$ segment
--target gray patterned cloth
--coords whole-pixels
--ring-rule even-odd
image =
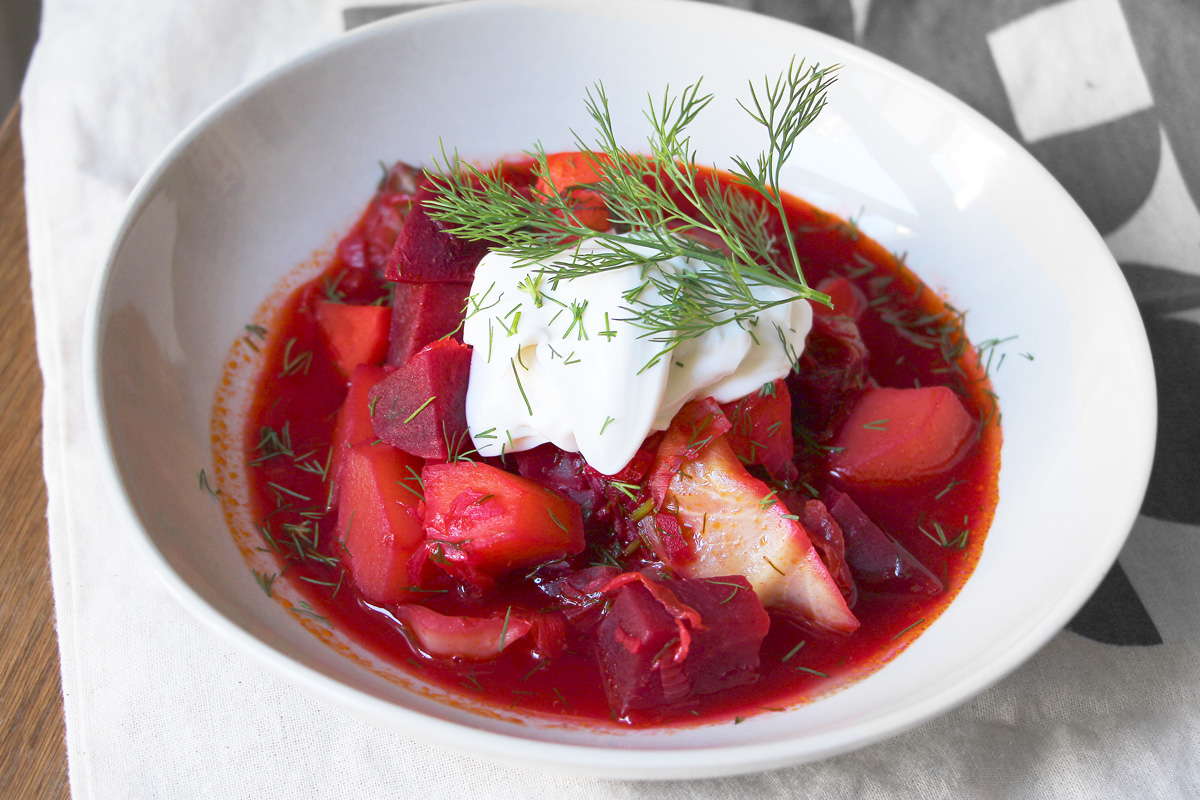
[[[144,565],[130,562],[95,472],[95,455],[80,415],[82,327],[88,288],[134,183],[177,132],[226,91],[345,29],[431,3],[330,0],[226,0],[173,4],[118,0],[97,4],[46,0],[41,39],[22,96],[31,259],[39,355],[45,379],[44,444],[52,568],[61,654],[72,794],[80,798],[484,797],[488,798],[961,797],[1200,797],[1200,447],[1200,80],[1200,5],[1178,0],[729,0],[724,3],[803,24],[865,47],[931,80],[979,110],[1020,142],[1062,182],[1104,236],[1133,289],[1151,341],[1160,397],[1158,446],[1149,491],[1127,546],[1095,596],[1063,632],[1017,672],[958,709],[889,741],[820,763],[735,779],[650,784],[594,781],[493,765],[417,743],[345,714],[280,682],[188,618]]]

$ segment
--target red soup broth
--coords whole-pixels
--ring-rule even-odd
[[[401,669],[451,692],[505,710],[563,715],[597,724],[612,720],[591,642],[569,633],[565,650],[551,659],[537,658],[528,647],[510,647],[489,661],[436,659],[423,654],[388,608],[364,600],[339,562],[336,510],[327,512],[331,489],[326,469],[335,419],[347,392],[347,379],[336,366],[316,319],[316,304],[331,296],[351,304],[389,304],[393,292],[380,267],[403,219],[410,198],[390,175],[319,275],[282,299],[273,311],[270,331],[251,328],[258,368],[242,442],[230,441],[232,430],[215,436],[219,463],[240,452],[253,516],[263,539],[257,549],[277,553],[279,572],[309,603],[311,614]],[[860,290],[868,305],[857,326],[870,355],[870,378],[882,387],[948,386],[977,421],[978,430],[969,450],[949,472],[907,485],[853,492],[862,510],[942,580],[945,590],[934,597],[879,594],[860,590],[853,611],[862,626],[850,636],[823,635],[787,613],[768,608],[771,625],[760,652],[759,680],[753,684],[706,696],[680,717],[620,719],[619,724],[691,724],[734,720],[813,700],[879,668],[910,644],[952,601],[978,563],[996,503],[1001,435],[995,399],[980,353],[963,336],[962,314],[924,284],[904,264],[850,223],[794,197],[786,197],[787,223],[792,226],[808,284],[815,285],[827,277],[843,276]],[[450,593],[432,594],[424,604],[444,614],[485,615],[511,608],[544,609],[552,600],[537,587],[541,578],[526,579],[501,580],[486,601],[462,599]],[[821,481],[828,473],[828,449],[805,445],[798,435],[795,456],[803,477]],[[513,183],[532,183],[532,164],[507,164],[505,170]],[[567,560],[570,567],[582,569],[597,561],[594,549]],[[628,559],[627,570],[657,565],[643,550]],[[281,443],[292,456],[263,458]]]

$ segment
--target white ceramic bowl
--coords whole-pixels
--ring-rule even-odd
[[[1008,673],[1057,632],[1089,596],[1112,563],[1135,517],[1150,471],[1156,408],[1149,350],[1130,293],[1100,237],[1057,183],[1022,149],[979,115],[919,78],[844,42],[762,17],[701,4],[631,0],[581,6],[534,0],[427,9],[340,39],[228,97],[187,130],[139,183],[95,294],[87,370],[89,411],[109,484],[125,520],[180,601],[209,625],[292,681],[386,725],[485,757],[608,777],[699,777],[755,770],[824,757],[885,738],[953,707]],[[973,340],[1017,335],[994,382],[1002,404],[1004,431],[999,507],[978,569],[949,609],[898,658],[867,679],[813,704],[731,725],[617,733],[481,714],[395,682],[330,648],[257,587],[216,503],[196,487],[198,469],[211,464],[210,416],[228,348],[283,278],[346,230],[374,187],[380,159],[427,163],[442,139],[466,157],[484,159],[523,150],[539,139],[550,151],[570,146],[570,128],[591,131],[581,99],[587,86],[604,81],[622,140],[635,149],[644,139],[644,98],[701,77],[718,100],[696,123],[693,139],[702,162],[758,152],[763,141],[735,104],[750,80],[778,74],[796,54],[811,62],[844,64],[824,113],[806,134],[786,174],[783,187],[842,216],[859,216],[861,226],[969,313]]]

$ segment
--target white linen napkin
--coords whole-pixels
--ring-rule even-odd
[[[131,534],[120,528],[101,485],[82,410],[82,339],[86,300],[129,193],[152,160],[184,126],[229,90],[357,23],[425,3],[355,3],[332,0],[212,0],[183,3],[45,0],[42,33],[22,95],[30,256],[39,359],[44,373],[44,445],[51,561],[60,647],[71,791],[75,798],[324,798],[421,797],[552,798],[885,797],[1200,796],[1200,553],[1200,526],[1190,510],[1140,518],[1107,596],[1139,600],[1126,647],[1103,642],[1115,616],[1103,603],[1076,621],[1084,635],[1066,631],[1013,675],[971,702],[932,722],[883,743],[824,762],[741,778],[652,784],[581,779],[486,763],[386,731],[285,684],[195,622],[132,551]],[[1030,146],[1097,122],[1081,110],[1066,121],[1043,118],[1057,110],[1021,105],[1041,74],[1020,66],[1064,6],[1113,40],[1113,11],[1124,22],[1118,0],[1069,0],[1029,14],[1012,12],[973,32],[983,51],[992,50],[1000,83],[978,105],[1008,102]],[[897,23],[898,7],[866,2],[731,2],[818,25],[921,68],[919,21],[969,15],[946,0],[903,3],[913,28]],[[1197,264],[1200,213],[1168,230],[1165,217],[1120,226],[1112,241],[1123,261],[1188,272],[1158,257],[1165,240]],[[1112,102],[1132,105],[1121,114],[1147,114],[1162,83],[1132,84]],[[1196,491],[1197,473],[1166,479],[1156,471],[1155,498]],[[1169,177],[1150,180],[1141,200],[1179,204],[1180,190]],[[1146,298],[1179,297],[1154,280],[1138,285]],[[1200,316],[1175,304],[1169,320],[1194,327]],[[1194,138],[1174,143],[1174,153],[1197,150]],[[964,60],[947,38],[946,64]],[[964,93],[961,75],[950,74],[947,87]]]

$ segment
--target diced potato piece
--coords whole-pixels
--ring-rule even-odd
[[[424,527],[418,515],[419,487],[415,475],[420,475],[422,461],[386,444],[359,443],[345,450],[339,474],[337,538],[342,542],[341,559],[365,599],[384,604],[403,602],[410,598],[408,561],[425,537]]]
[[[901,484],[943,473],[953,467],[969,447],[976,424],[952,390],[943,386],[907,389],[873,388],[862,393],[832,443],[839,449],[830,459],[830,470],[849,484],[877,486]]]
[[[594,230],[601,231],[608,229],[610,225],[608,210],[602,196],[595,191],[579,187],[598,182],[601,177],[598,160],[607,157],[577,152],[562,152],[547,156],[548,175],[540,176],[535,187],[535,195],[550,196],[566,192],[567,204],[579,223]]]
[[[528,479],[480,462],[452,462],[428,465],[423,472],[429,545],[440,545],[439,558],[460,562],[471,570],[496,577],[514,568],[534,565],[580,552],[585,547],[582,513],[578,504]]]
[[[372,441],[376,439],[371,422],[371,406],[368,394],[370,389],[387,375],[383,368],[360,363],[353,371],[347,395],[338,413],[332,437],[329,469],[332,485],[329,499],[331,507],[338,500],[338,476],[342,459],[348,447],[366,441]]]
[[[383,362],[388,350],[391,310],[385,306],[353,305],[321,300],[316,305],[316,317],[329,345],[335,361],[343,375],[350,376],[358,364],[378,365]]]

